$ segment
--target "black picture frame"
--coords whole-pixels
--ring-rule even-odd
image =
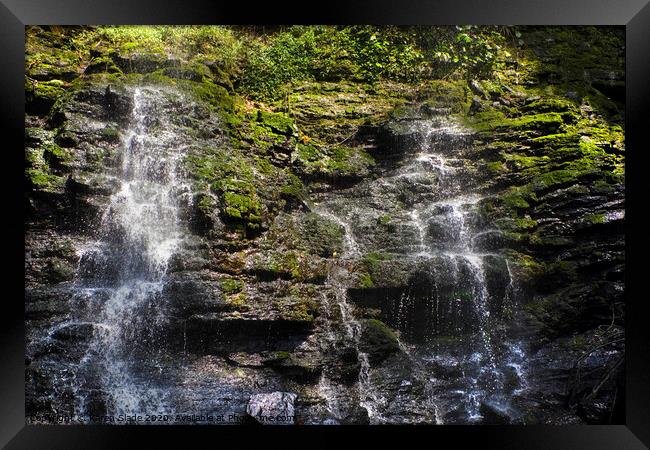
[[[650,384],[649,327],[645,324],[648,299],[642,289],[646,245],[644,183],[650,115],[647,109],[650,102],[650,4],[645,0],[521,0],[480,1],[476,0],[413,1],[363,0],[359,2],[332,0],[311,6],[270,2],[258,5],[245,2],[211,2],[207,0],[132,1],[70,0],[0,0],[0,98],[2,166],[4,260],[2,296],[0,418],[0,444],[9,448],[113,448],[122,446],[138,438],[148,445],[170,442],[171,435],[205,439],[215,445],[226,445],[225,438],[241,442],[248,439],[248,432],[238,427],[179,427],[39,426],[25,424],[24,403],[24,293],[24,224],[21,213],[23,209],[24,61],[24,25],[37,24],[78,25],[121,24],[352,24],[405,24],[622,25],[626,30],[626,346],[626,424],[605,426],[505,426],[373,427],[369,437],[380,440],[388,433],[409,433],[409,442],[436,443],[439,438],[452,439],[455,447],[470,443],[491,448],[641,449],[650,447]],[[359,427],[294,427],[288,430],[264,428],[264,433],[281,439],[286,432],[297,433],[296,443],[309,446],[315,441],[305,435],[316,431],[327,439],[332,439]]]

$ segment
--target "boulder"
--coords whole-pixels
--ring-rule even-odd
[[[297,397],[296,393],[280,392],[276,392],[252,395],[246,409],[247,413],[261,423],[271,425],[291,425],[295,423],[294,403]]]

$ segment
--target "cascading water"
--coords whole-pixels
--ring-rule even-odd
[[[399,167],[324,199],[314,212],[339,225],[343,233],[344,251],[331,260],[323,298],[324,321],[322,351],[331,359],[323,368],[317,390],[326,400],[326,413],[317,419],[326,423],[353,423],[366,415],[370,423],[471,423],[481,421],[485,404],[510,416],[517,415],[507,398],[526,392],[525,348],[506,340],[499,322],[503,308],[510,307],[515,289],[507,262],[501,255],[482,250],[479,236],[498,232],[482,223],[479,207],[482,197],[471,190],[471,179],[463,165],[464,132],[449,122],[439,119],[414,122],[420,145]],[[132,90],[133,106],[128,128],[124,132],[115,178],[118,186],[104,211],[96,240],[83,250],[74,287],[73,313],[70,320],[51,329],[51,335],[90,329],[87,347],[79,365],[66,367],[60,385],[73,391],[77,421],[88,422],[98,414],[119,415],[241,412],[250,395],[258,391],[257,382],[232,372],[220,357],[188,351],[169,350],[169,332],[176,341],[181,328],[175,322],[169,289],[171,260],[192,238],[181,218],[192,197],[180,166],[191,139],[184,139],[182,124],[171,123],[174,109],[183,101],[179,94],[145,87]],[[396,366],[381,367],[363,350],[362,339],[367,319],[359,319],[350,291],[353,269],[369,251],[383,250],[415,268],[405,289],[385,291],[378,306],[382,321],[400,332],[399,346],[402,356],[393,363],[408,366],[392,388],[387,383],[386,371],[396,371]],[[398,216],[401,227],[373,242],[373,231],[365,233],[359,227],[377,228],[378,218],[388,210]],[[286,386],[271,381],[277,390]],[[347,368],[341,373],[341,357]]]
[[[462,149],[463,130],[445,122],[441,123],[420,123],[425,129],[421,134],[419,153],[398,172],[417,178],[435,176],[438,199],[432,202],[416,200],[410,215],[418,236],[418,244],[413,253],[416,258],[423,259],[430,270],[434,292],[429,300],[430,330],[423,335],[425,344],[416,346],[416,351],[426,364],[433,361],[430,372],[434,375],[456,367],[462,369],[452,377],[457,388],[449,390],[449,383],[442,383],[436,394],[439,402],[443,404],[450,421],[466,421],[471,423],[483,419],[481,409],[486,403],[500,410],[510,410],[503,368],[508,366],[516,368],[516,376],[522,379],[521,361],[523,354],[521,347],[504,345],[497,331],[498,323],[492,314],[500,315],[499,307],[493,307],[493,296],[505,296],[506,292],[491,292],[486,272],[487,262],[507,262],[498,254],[486,253],[476,249],[474,238],[479,234],[499,231],[484,229],[478,208],[481,196],[471,193],[471,183],[457,164],[458,160],[450,156]],[[414,301],[407,290],[399,301],[396,313],[398,327],[408,332],[413,325],[401,310],[405,302]],[[446,351],[441,352],[442,346],[436,344],[440,337],[449,337],[447,344],[456,340],[457,347],[446,345]],[[455,412],[450,411],[458,408],[458,399],[464,406]],[[441,303],[446,303],[447,313],[441,310]],[[513,283],[508,269],[508,287]],[[519,380],[517,385],[524,386],[526,381]],[[443,316],[448,323],[440,323]]]
[[[376,399],[369,380],[369,363],[368,356],[359,350],[359,343],[361,326],[355,318],[348,301],[347,288],[345,281],[348,274],[345,265],[351,258],[358,257],[361,252],[350,225],[345,218],[340,217],[323,208],[318,208],[317,212],[322,216],[335,222],[343,229],[345,247],[338,261],[331,267],[328,274],[327,283],[333,290],[335,298],[335,305],[325,296],[326,309],[332,316],[331,309],[336,307],[343,329],[342,337],[332,329],[332,318],[327,319],[328,335],[328,340],[331,346],[336,346],[342,341],[344,345],[354,349],[360,370],[359,376],[356,384],[359,405],[365,409],[371,422],[378,417],[373,405]],[[319,384],[319,390],[326,399],[329,413],[339,424],[351,407],[348,397],[345,402],[345,388],[332,382],[328,367],[324,369]]]
[[[169,261],[181,244],[185,233],[180,218],[181,203],[188,200],[189,187],[184,183],[179,164],[183,156],[183,148],[179,146],[175,135],[169,132],[165,122],[167,115],[160,110],[162,92],[149,88],[136,88],[133,93],[133,107],[130,125],[123,138],[120,169],[117,175],[121,187],[111,198],[102,218],[99,239],[84,250],[80,261],[77,288],[85,303],[80,310],[89,315],[88,320],[95,324],[91,341],[79,375],[97,380],[104,398],[106,413],[115,415],[163,413],[170,410],[167,404],[170,391],[156,386],[155,380],[163,375],[162,366],[157,362],[162,355],[162,336],[168,317],[162,292]],[[80,394],[79,416],[90,415],[84,396]]]
[[[424,387],[425,396],[418,414],[438,423],[475,423],[484,419],[482,411],[486,406],[512,417],[517,415],[508,398],[522,393],[526,386],[524,365],[525,353],[521,345],[506,342],[500,320],[512,294],[513,283],[507,262],[501,255],[483,250],[477,241],[480,236],[500,232],[483,224],[479,208],[482,196],[472,190],[473,175],[465,169],[463,151],[467,148],[468,134],[447,118],[437,117],[430,120],[413,121],[413,126],[418,144],[411,155],[400,166],[359,188],[365,194],[354,193],[342,203],[335,198],[320,206],[322,214],[341,224],[344,230],[348,259],[383,246],[389,252],[411,261],[412,266],[420,268],[407,288],[397,293],[388,291],[372,306],[382,309],[382,320],[401,332],[400,346],[412,365],[413,375]],[[384,211],[393,202],[401,208],[406,205],[405,227],[400,231],[402,239],[370,242],[354,240],[355,228],[377,216],[376,210]],[[383,423],[382,412],[389,404],[373,384],[366,355],[360,354],[361,369],[359,379],[360,401],[369,413],[371,423]],[[342,292],[340,304],[346,306],[348,300]],[[355,198],[364,198],[363,202],[355,203]],[[409,385],[414,381],[405,379],[403,383]],[[395,214],[405,214],[396,208]]]

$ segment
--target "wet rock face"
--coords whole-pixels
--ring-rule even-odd
[[[258,394],[251,396],[246,411],[251,416],[259,422],[263,424],[276,425],[291,425],[295,423],[294,410],[294,403],[298,394],[283,392],[275,392],[268,394]]]
[[[557,68],[512,86],[489,80],[436,80],[423,90],[406,84],[391,94],[353,82],[306,82],[290,94],[291,116],[280,112],[281,107],[244,106],[226,73],[211,64],[191,65],[154,54],[109,54],[73,86],[46,85],[47,92],[30,90],[26,136],[27,173],[26,230],[27,408],[34,413],[75,415],[83,423],[89,415],[142,410],[168,412],[222,411],[273,423],[455,423],[520,424],[609,423],[622,415],[624,353],[624,149],[621,127],[573,94],[540,96],[526,86],[557,82]],[[588,85],[616,100],[620,74],[602,72],[590,66]],[[37,81],[72,80],[78,76],[69,63],[33,75]],[[549,65],[559,60],[553,52],[539,54]],[[569,83],[585,83],[573,70]]]

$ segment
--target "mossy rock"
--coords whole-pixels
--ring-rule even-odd
[[[516,280],[524,286],[529,286],[541,293],[550,293],[556,290],[574,282],[577,280],[577,267],[576,263],[569,261],[544,261],[529,255],[510,250],[509,249],[507,258]]]
[[[327,261],[301,251],[291,250],[288,251],[267,251],[262,254],[256,254],[252,256],[250,265],[253,272],[261,279],[282,279],[299,281],[304,282],[321,283],[327,278]]]
[[[48,259],[47,266],[47,273],[48,279],[52,282],[60,282],[69,281],[73,279],[75,275],[76,271],[75,265],[64,259],[53,257]]]
[[[123,73],[121,69],[116,65],[112,58],[106,56],[103,56],[92,59],[84,71],[84,74],[89,75],[99,73],[117,74],[122,75]]]
[[[58,191],[63,188],[65,181],[63,177],[54,175],[35,168],[28,168],[25,173],[28,186],[31,190],[42,191]]]
[[[197,62],[183,64],[163,69],[163,74],[168,77],[178,79],[189,80],[195,82],[211,82],[212,74],[209,68],[205,65]]]
[[[576,108],[575,104],[570,100],[559,98],[545,97],[534,101],[522,107],[521,110],[525,112],[541,113],[574,111]]]
[[[509,129],[512,130],[534,130],[548,133],[549,132],[555,132],[563,125],[564,121],[560,114],[551,112],[552,113],[547,113],[521,116],[516,118],[503,120],[503,121],[492,124],[493,128],[497,130]]]
[[[33,81],[25,80],[26,112],[29,114],[40,115],[42,116],[47,114],[55,103],[57,99],[61,97],[65,91],[66,83],[60,80],[42,81]]]
[[[240,293],[244,289],[244,284],[241,280],[233,279],[228,278],[221,281],[220,286],[221,284],[221,289],[224,294],[229,295]]]
[[[293,163],[296,171],[308,179],[329,181],[338,179],[349,180],[357,180],[367,176],[376,163],[373,157],[361,148],[342,146],[331,148],[320,148],[314,145],[298,143]]]
[[[44,145],[43,150],[43,157],[46,162],[51,168],[58,169],[63,169],[67,168],[69,164],[74,158],[73,153],[68,150],[62,148],[55,143]]]
[[[579,144],[580,136],[576,133],[572,133],[570,132],[568,133],[550,134],[533,138],[531,141],[534,144],[541,146],[547,146],[556,148],[571,146]]]
[[[228,91],[222,86],[215,84],[210,81],[205,81],[198,83],[188,81],[186,85],[189,91],[198,99],[210,105],[218,111],[232,112],[234,108],[234,100]]]
[[[224,192],[222,197],[224,206],[223,213],[226,219],[244,222],[249,229],[258,229],[262,220],[261,213],[262,207],[260,202],[255,193],[244,193],[229,191]]]
[[[274,133],[286,136],[290,136],[296,133],[296,127],[292,120],[282,113],[276,113],[259,110],[257,112],[257,122],[273,131]]]
[[[370,361],[375,364],[382,361],[392,354],[400,351],[398,338],[394,331],[383,322],[376,319],[367,319],[362,322],[361,335],[359,345],[359,350],[368,354]]]
[[[307,213],[303,219],[302,238],[306,243],[311,252],[324,257],[331,257],[342,252],[343,248],[343,240],[344,230],[339,224],[320,215],[313,213]]]

